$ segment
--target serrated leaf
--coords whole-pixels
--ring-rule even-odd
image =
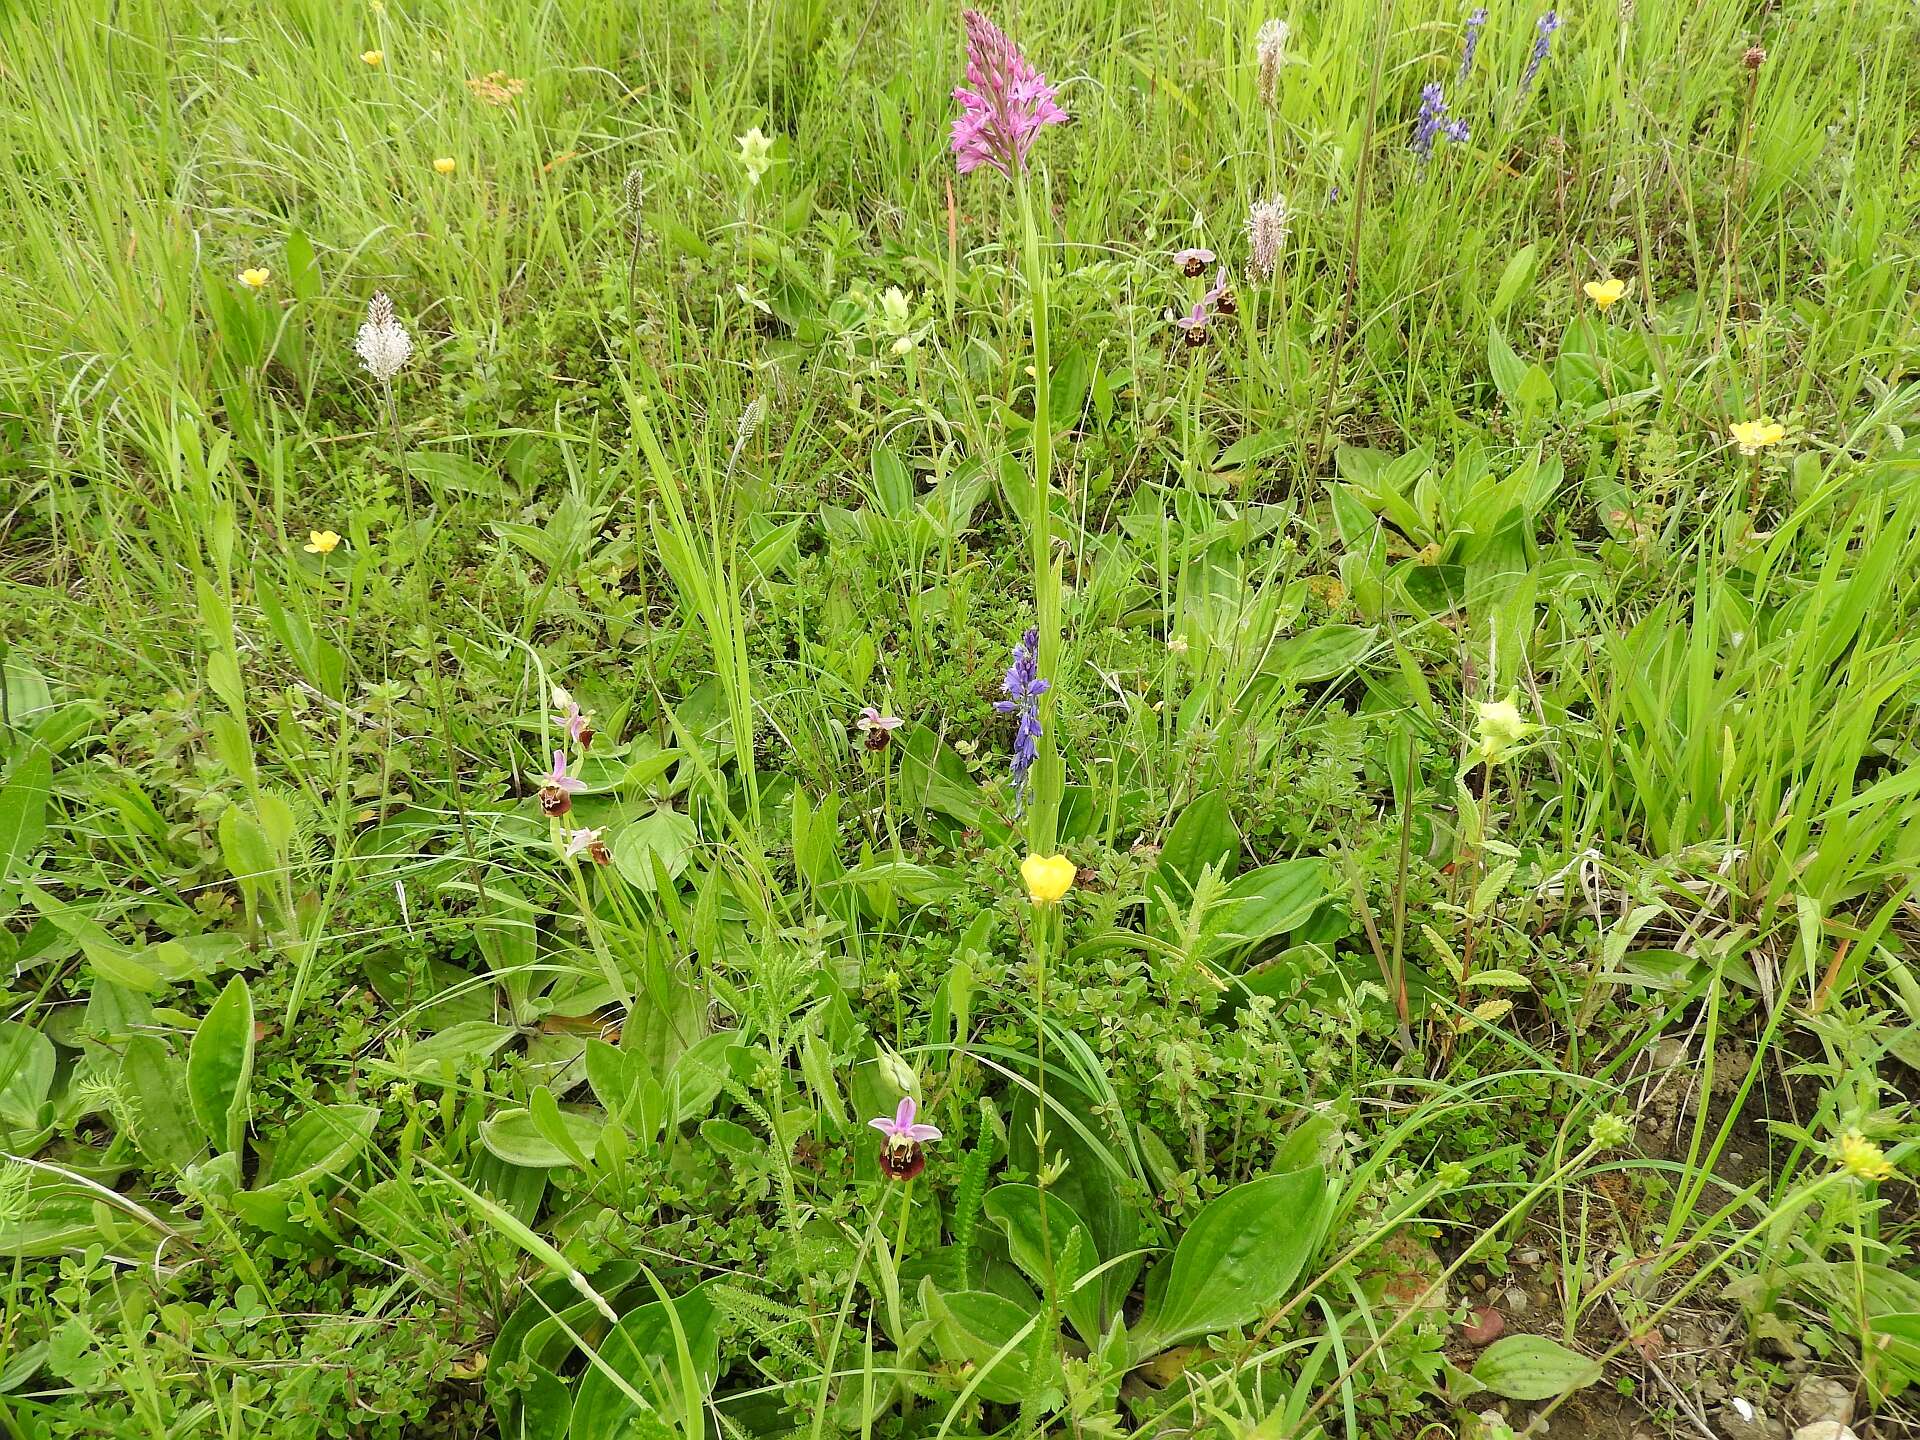
[[[1474,972],[1464,983],[1469,986],[1482,986],[1500,988],[1523,989],[1531,988],[1531,982],[1523,975],[1516,971],[1496,968]]]

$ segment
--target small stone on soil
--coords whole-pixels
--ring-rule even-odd
[[[1796,1383],[1786,1403],[1786,1409],[1789,1419],[1804,1428],[1823,1422],[1829,1422],[1845,1427],[1853,1419],[1854,1399],[1852,1388],[1839,1381],[1825,1376],[1807,1375]]]

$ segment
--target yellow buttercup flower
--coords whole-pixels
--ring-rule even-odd
[[[438,157],[433,162],[433,170],[442,175],[449,175],[457,169],[457,160],[453,157]]]
[[[1839,1138],[1836,1145],[1836,1157],[1846,1173],[1861,1181],[1889,1179],[1893,1173],[1893,1168],[1878,1145],[1867,1139],[1858,1129],[1848,1129]]]
[[[1780,443],[1786,436],[1785,426],[1771,417],[1762,415],[1759,419],[1735,423],[1731,428],[1731,437],[1739,446],[1741,453],[1751,455]]]
[[[315,530],[310,532],[309,542],[303,547],[308,554],[325,555],[332,553],[340,543],[342,537],[330,530]]]
[[[239,272],[238,277],[241,284],[250,289],[257,290],[266,286],[271,278],[271,271],[265,268],[251,267]]]
[[[1589,281],[1583,286],[1584,292],[1603,313],[1623,297],[1627,288],[1627,282],[1616,277],[1602,282]]]
[[[384,51],[379,49],[369,49],[361,53],[360,58],[367,66],[376,68],[382,65],[384,61]]]
[[[1077,873],[1077,865],[1065,855],[1044,856],[1030,854],[1021,864],[1020,870],[1033,904],[1048,905],[1058,903],[1072,887]]]

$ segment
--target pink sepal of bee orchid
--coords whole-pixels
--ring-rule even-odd
[[[916,1122],[916,1103],[912,1096],[904,1096],[900,1101],[893,1116],[869,1119],[869,1125],[889,1137],[890,1141],[902,1141],[916,1144],[942,1139],[942,1132],[935,1126]]]

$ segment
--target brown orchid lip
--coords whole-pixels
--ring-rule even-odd
[[[913,1142],[891,1143],[882,1146],[879,1157],[879,1166],[883,1174],[890,1179],[903,1182],[915,1178],[924,1170],[926,1162],[924,1152],[920,1144]]]
[[[559,786],[550,785],[542,787],[539,793],[540,804],[543,811],[549,817],[562,817],[570,812],[572,805],[571,795]]]

